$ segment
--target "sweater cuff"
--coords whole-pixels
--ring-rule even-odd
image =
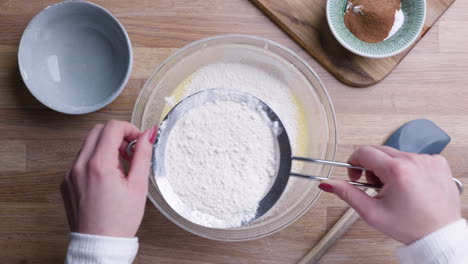
[[[432,263],[436,264],[443,263],[460,263],[457,261],[466,256],[466,248],[468,244],[468,227],[465,219],[460,219],[418,240],[407,246],[401,247],[397,249],[397,256],[402,264]]]
[[[69,236],[70,237],[70,241],[67,254],[66,263],[80,264],[97,263],[101,264],[114,263],[132,263],[138,251],[138,238],[123,238],[92,235],[71,232]]]

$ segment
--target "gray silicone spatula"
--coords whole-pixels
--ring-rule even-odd
[[[438,154],[442,152],[445,147],[449,144],[450,138],[446,133],[430,120],[424,119],[418,119],[409,122],[399,128],[394,132],[390,136],[384,144],[385,145],[407,152],[423,154]],[[346,212],[318,243],[313,247],[311,251],[298,262],[302,264],[309,263],[317,263],[323,255],[352,225],[359,217],[355,209],[349,208]],[[454,180],[461,193],[463,190],[462,185],[458,180]],[[377,193],[371,189],[367,189],[366,193],[371,196]]]
[[[409,122],[399,128],[395,132],[394,131],[383,145],[388,146],[407,152],[423,154],[438,154],[442,152],[444,148],[448,145],[451,139],[446,133],[430,120],[424,119],[418,119]]]

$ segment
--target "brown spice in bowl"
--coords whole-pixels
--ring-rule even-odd
[[[395,12],[400,9],[400,4],[401,0],[354,0],[348,2],[348,5],[344,15],[344,21],[347,28],[360,40],[371,43],[377,43],[384,40],[388,35],[394,23],[395,17]]]

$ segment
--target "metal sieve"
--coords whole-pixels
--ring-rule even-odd
[[[353,166],[346,163],[292,156],[292,152],[289,138],[286,130],[282,122],[273,110],[265,103],[256,97],[247,93],[226,89],[216,88],[202,91],[191,95],[187,97],[174,106],[164,119],[159,128],[158,135],[154,145],[152,163],[152,169],[155,176],[157,187],[167,202],[176,209],[181,202],[174,193],[167,179],[164,167],[164,155],[168,137],[177,120],[186,112],[196,107],[210,102],[227,100],[247,104],[251,107],[255,107],[259,110],[264,111],[266,117],[273,123],[278,124],[276,133],[277,143],[279,154],[278,161],[277,176],[273,182],[269,190],[260,202],[258,207],[256,216],[252,221],[257,219],[263,215],[271,209],[279,199],[287,185],[289,177],[293,176],[321,181],[328,178],[291,172],[292,164],[292,160],[301,161],[364,170],[364,168]],[[359,182],[350,182],[351,184],[359,186],[379,189],[380,185],[371,184]],[[134,154],[132,150],[136,141],[132,141],[126,149],[130,157]]]
[[[275,131],[279,153],[278,162],[277,175],[269,190],[259,203],[256,215],[249,223],[259,218],[269,211],[278,201],[285,189],[290,176],[298,177],[318,181],[326,180],[328,178],[294,172],[291,171],[292,167],[292,161],[306,162],[362,170],[366,170],[365,168],[359,167],[346,163],[305,157],[293,156],[289,138],[286,130],[283,124],[277,115],[268,105],[258,98],[250,94],[234,90],[215,88],[195,93],[187,97],[181,101],[172,108],[164,119],[159,128],[158,135],[153,148],[152,169],[155,176],[157,187],[166,201],[177,211],[182,202],[174,193],[168,181],[164,166],[164,155],[168,137],[177,120],[185,113],[191,109],[209,102],[230,101],[245,103],[252,107],[264,112],[269,120],[272,124],[277,124]],[[376,189],[382,188],[382,184],[371,184],[362,182],[348,181],[351,184],[360,187]],[[127,152],[129,156],[133,155],[133,147],[137,140],[130,142],[127,148]],[[462,185],[454,179],[458,186]]]

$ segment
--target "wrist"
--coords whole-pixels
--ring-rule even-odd
[[[460,263],[458,262],[452,261],[451,257],[457,256],[461,254],[466,256],[466,245],[468,245],[468,227],[465,219],[460,219],[451,223],[450,223],[445,226],[410,244],[397,249],[397,254],[400,260],[400,263],[434,263],[433,260],[442,259],[447,261],[442,263]]]
[[[409,236],[403,240],[399,241],[406,245],[411,244],[437,231],[444,227],[449,225],[462,219],[461,215],[455,215],[452,217],[447,217],[443,219],[426,219],[426,221],[420,221],[416,228],[413,229],[413,232],[409,232]]]
[[[92,244],[95,246],[104,246],[109,244],[107,243],[111,243],[117,247],[126,247],[131,244],[135,244],[138,245],[138,237],[120,237],[100,235],[81,233],[75,232],[71,232],[69,235],[71,241],[77,241],[79,246],[86,246]]]
[[[77,233],[69,233],[70,241],[67,254],[66,263],[131,263],[135,257],[138,250],[138,240],[136,237],[130,238],[125,238],[102,236]]]
[[[85,234],[90,235],[107,237],[120,238],[134,238],[136,234],[136,230],[129,230],[129,228],[123,227],[117,228],[117,229],[112,226],[98,225],[100,224],[89,225],[85,223],[81,223],[79,227],[77,232],[81,234]]]

